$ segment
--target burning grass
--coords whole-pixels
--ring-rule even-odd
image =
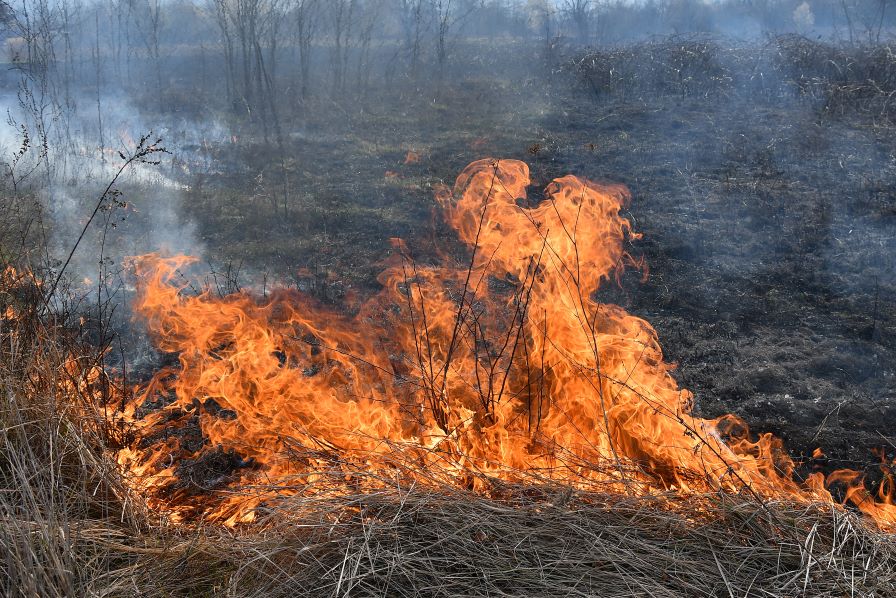
[[[27,348],[16,344],[17,329],[3,321],[0,387],[0,474],[4,490],[0,497],[0,543],[4,548],[0,591],[7,596],[459,596],[617,596],[888,595],[896,590],[896,561],[891,538],[871,529],[856,516],[840,509],[759,502],[748,496],[715,495],[634,497],[572,490],[567,486],[503,485],[492,499],[454,486],[383,486],[377,491],[311,497],[295,496],[264,512],[253,525],[234,529],[199,523],[171,526],[129,493],[106,451],[110,448],[93,423],[102,421],[102,414],[73,407],[71,394],[60,395],[58,389],[71,384],[70,359],[85,348],[73,348],[70,339],[43,327]]]
[[[631,226],[618,213],[626,191],[567,177],[555,181],[538,206],[525,202],[528,171],[520,161],[481,161],[463,172],[454,191],[439,197],[452,225],[473,252],[468,268],[423,268],[396,242],[398,262],[382,276],[387,295],[359,312],[368,319],[340,321],[341,316],[287,293],[266,300],[186,294],[171,281],[184,260],[143,259],[136,266],[146,280],[138,308],[165,350],[178,352],[180,361],[135,390],[103,366],[103,349],[80,343],[60,313],[50,315],[40,278],[7,269],[2,297],[3,468],[3,529],[9,594],[38,595],[584,595],[860,595],[893,591],[891,539],[834,502],[818,484],[798,487],[779,442],[767,435],[751,440],[736,419],[700,420],[689,413],[689,394],[673,383],[650,324],[591,298],[590,291],[628,260],[621,245]],[[874,503],[854,484],[853,502],[879,522],[887,523],[892,505]],[[380,346],[390,347],[388,364],[378,362]],[[374,313],[392,335],[379,335]]]
[[[66,366],[74,351],[68,339],[45,331],[26,349],[18,346],[6,320],[2,340],[0,470],[4,491],[0,496],[0,543],[4,548],[2,594],[9,596],[326,596],[455,596],[513,595],[518,596],[627,596],[637,593],[668,596],[771,595],[887,595],[896,590],[892,541],[846,511],[779,503],[758,504],[752,497],[723,495],[634,497],[573,491],[569,487],[504,485],[493,499],[451,486],[386,486],[377,491],[312,497],[294,496],[266,512],[251,526],[234,529],[199,523],[172,527],[129,492],[107,454],[109,447],[89,422],[101,421],[101,414],[72,408],[70,395],[60,396],[55,389],[72,381]]]
[[[4,549],[2,593],[7,596],[479,596],[756,596],[773,595],[850,596],[888,595],[896,590],[896,557],[890,537],[874,531],[854,515],[839,509],[756,502],[752,497],[727,495],[628,497],[617,494],[584,493],[557,486],[504,486],[498,499],[444,485],[437,488],[388,486],[378,491],[314,497],[295,496],[266,512],[252,526],[233,529],[198,523],[173,527],[131,498],[94,435],[76,424],[71,412],[60,413],[51,393],[35,395],[27,392],[29,375],[49,373],[27,369],[16,375],[5,369],[2,376],[2,477],[0,540]]]
[[[141,289],[135,306],[161,349],[178,356],[178,366],[160,369],[115,416],[133,437],[118,453],[118,461],[138,492],[177,520],[206,519],[233,525],[251,522],[265,509],[293,495],[335,494],[411,482],[436,487],[448,484],[493,495],[495,480],[514,483],[561,483],[580,490],[647,496],[674,490],[684,496],[709,492],[748,493],[758,500],[834,503],[827,486],[845,484],[848,500],[884,527],[894,524],[892,477],[887,467],[875,498],[866,490],[861,473],[845,470],[796,478],[795,463],[779,439],[768,433],[751,435],[746,424],[733,414],[706,420],[692,413],[692,394],[675,382],[651,324],[614,305],[600,302],[593,293],[634,259],[624,251],[624,240],[638,236],[620,212],[628,196],[627,189],[566,176],[549,183],[542,202],[528,200],[529,168],[520,161],[487,159],[472,163],[459,175],[454,189],[437,193],[447,221],[471,252],[466,268],[445,259],[428,266],[417,263],[399,240],[393,260],[379,277],[384,289],[349,317],[285,290],[260,299],[238,293],[223,298],[189,292],[182,270],[194,260],[146,255],[133,261]],[[343,471],[341,484],[320,483],[324,471]],[[251,497],[237,491],[248,486],[258,489]]]

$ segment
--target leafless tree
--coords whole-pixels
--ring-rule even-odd
[[[562,0],[560,6],[567,19],[572,25],[576,31],[577,38],[580,43],[586,43],[590,42],[592,24],[595,8],[594,0]]]
[[[433,0],[437,27],[437,59],[440,73],[442,73],[447,62],[449,38],[455,28],[471,15],[475,10],[481,6],[481,2],[470,2],[462,3],[457,0]]]
[[[549,69],[553,63],[553,53],[555,45],[556,32],[555,27],[556,9],[552,0],[534,0],[528,4],[529,17],[529,21],[534,30],[541,37],[544,49],[545,61]]]
[[[882,33],[890,0],[875,0],[872,2],[868,2],[859,13],[864,29],[865,37],[867,37],[867,42],[875,44],[880,43],[881,33]]]
[[[62,0],[59,2],[60,22],[61,28],[60,33],[63,58],[61,62],[60,84],[61,88],[61,102],[68,112],[73,109],[73,101],[72,85],[76,78],[76,55],[73,39],[76,35],[75,27],[80,20],[81,6],[79,0]]]
[[[358,50],[356,76],[356,90],[360,98],[365,95],[369,84],[371,67],[370,54],[374,31],[382,20],[384,4],[384,0],[367,0],[362,6],[359,16],[358,39]]]
[[[252,120],[261,124],[266,139],[272,129],[279,138],[280,130],[277,103],[276,70],[278,49],[282,32],[281,24],[283,13],[282,0],[212,0],[216,24],[221,35],[228,77],[228,91],[231,95],[232,105],[236,106]]]
[[[41,150],[37,155],[42,164],[45,178],[49,181],[53,174],[48,148],[53,127],[62,114],[58,97],[58,81],[54,80],[52,71],[55,67],[57,38],[60,30],[60,15],[57,7],[46,0],[22,0],[20,8],[15,11],[12,26],[14,31],[23,42],[24,52],[16,66],[21,75],[18,92],[18,100],[22,122],[17,122],[16,127],[24,127],[33,143],[40,144]]]
[[[266,100],[265,108],[269,110],[270,121],[278,143],[282,147],[282,133],[278,111],[277,74],[277,55],[281,30],[281,11],[280,0],[271,0],[263,5],[261,28],[267,40],[267,56],[265,53],[259,36],[255,37],[254,41],[257,70],[257,76],[259,91]],[[262,118],[265,129],[265,138],[267,138],[268,115],[262,109]]]
[[[396,7],[404,38],[403,43],[409,66],[409,71],[412,78],[416,78],[421,57],[422,40],[429,25],[428,21],[429,13],[427,9],[427,0],[398,0]]]
[[[156,88],[160,91],[163,87],[162,80],[161,51],[160,40],[164,23],[163,16],[163,0],[129,0],[133,3],[131,13],[135,21],[135,25],[144,46],[147,55],[153,63]]]
[[[215,21],[221,36],[222,47],[224,55],[227,73],[226,80],[226,89],[229,102],[232,107],[237,105],[237,77],[235,57],[234,36],[232,28],[231,3],[226,0],[211,0]]]
[[[850,43],[854,42],[855,36],[855,29],[852,17],[852,14],[855,9],[855,4],[854,0],[841,0],[841,5],[847,25],[849,38]]]
[[[95,85],[98,132],[99,152],[101,163],[105,165],[105,155],[104,151],[105,143],[103,122],[102,101],[102,94],[103,88],[102,75],[103,71],[102,64],[102,57],[100,49],[99,16],[98,10],[95,14],[95,26],[96,30],[95,43],[92,53],[92,59],[94,64],[95,74]]]
[[[310,86],[312,51],[313,44],[319,28],[321,11],[321,0],[292,0],[291,11],[293,18],[294,26],[293,31],[295,47],[299,53],[297,62],[300,96],[301,100],[307,100],[309,93]]]
[[[357,8],[358,0],[331,0],[328,13],[329,29],[332,44],[331,57],[332,89],[334,96],[342,96],[346,89],[346,78],[348,69],[349,55],[352,38],[355,13]]]

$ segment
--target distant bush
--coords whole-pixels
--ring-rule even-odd
[[[857,45],[836,44],[814,40],[794,34],[777,36],[773,41],[775,51],[772,61],[785,82],[801,97],[813,101],[826,112],[841,114],[856,110],[891,120],[896,119],[896,43]]]
[[[606,49],[590,49],[573,60],[569,65],[579,79],[600,96],[626,97],[648,95],[708,96],[726,92],[733,86],[733,76],[731,70],[720,59],[725,52],[716,41],[706,35],[664,37],[641,43]]]
[[[896,120],[896,43],[857,45],[817,41],[794,33],[770,37],[766,43],[739,44],[708,36],[671,36],[613,48],[588,49],[566,61],[566,66],[585,87],[601,98],[626,99],[673,96],[714,98],[738,95],[753,100],[777,101],[788,96],[807,101],[825,113],[835,115],[858,112],[877,118]]]

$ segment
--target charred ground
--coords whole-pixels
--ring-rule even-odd
[[[637,272],[625,275],[620,286],[600,289],[604,300],[618,303],[655,326],[668,359],[677,363],[680,383],[695,392],[698,412],[709,417],[733,411],[758,431],[774,432],[803,464],[802,471],[847,467],[877,471],[876,449],[892,456],[896,370],[894,249],[896,244],[896,141],[890,97],[896,66],[877,49],[851,50],[794,37],[782,37],[746,47],[706,38],[668,38],[611,50],[574,52],[540,76],[470,77],[402,94],[388,93],[348,107],[337,125],[321,112],[279,143],[234,143],[210,147],[211,160],[223,173],[191,173],[185,206],[215,259],[257,280],[260,274],[285,281],[328,302],[344,304],[371,293],[391,236],[408,239],[417,260],[432,258],[434,245],[452,242],[434,215],[433,184],[448,182],[470,161],[487,155],[529,162],[537,188],[566,173],[627,184],[633,195],[628,215],[642,236],[629,250],[647,261],[650,274],[645,283]],[[838,60],[849,67],[834,79],[826,64]],[[809,457],[820,446],[826,457]]]

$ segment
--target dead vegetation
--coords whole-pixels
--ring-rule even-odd
[[[599,96],[609,96],[620,100],[633,99],[649,94],[708,97],[728,93],[735,82],[735,74],[731,68],[723,64],[723,49],[718,40],[708,36],[687,35],[656,38],[646,42],[618,47],[587,51],[584,55],[572,59],[570,64],[574,73]]]
[[[890,122],[896,117],[896,44],[890,43],[863,45],[843,45],[814,40],[796,35],[784,35],[773,39],[776,52],[773,62],[798,94],[822,108],[827,113],[841,115],[849,111],[858,111]]]
[[[847,44],[811,39],[795,33],[770,36],[763,44],[745,44],[707,35],[668,36],[641,43],[588,51],[570,60],[569,67],[597,96],[618,99],[666,96],[724,98],[735,94],[764,101],[779,101],[782,97],[795,96],[826,114],[841,116],[851,110],[891,122],[896,116],[896,47],[891,43]]]
[[[23,410],[5,387],[3,413],[4,487],[0,541],[4,547],[4,596],[497,596],[783,596],[884,596],[896,591],[893,547],[889,537],[869,529],[852,514],[783,504],[762,506],[747,497],[706,496],[699,500],[631,499],[614,495],[573,494],[558,488],[507,488],[504,499],[490,499],[446,487],[439,491],[394,487],[380,492],[333,498],[292,498],[250,528],[234,530],[199,525],[174,528],[117,495],[122,490],[109,463],[69,420],[39,412],[49,406],[36,403]],[[23,433],[24,413],[40,423]]]

